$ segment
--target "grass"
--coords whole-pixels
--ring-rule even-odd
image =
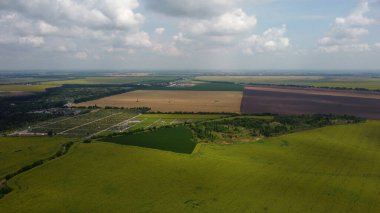
[[[43,76],[37,77],[13,77],[1,76],[0,81],[0,85],[9,84],[24,84],[31,83],[46,82],[56,80],[60,78],[61,77],[47,77]]]
[[[203,119],[201,120],[209,119],[213,119],[225,117],[225,115],[219,114],[145,114],[140,117],[141,119],[148,118],[157,118],[176,119]]]
[[[86,102],[78,104],[80,106],[91,106],[95,105],[103,107],[108,106],[125,107],[129,108],[138,107],[150,107],[152,111],[161,112],[217,112],[221,113],[226,112],[231,112],[236,113],[240,112],[240,107],[242,96],[242,91],[182,91],[152,90],[138,90],[135,91]]]
[[[8,183],[14,190],[0,201],[0,208],[6,212],[24,211],[35,212],[74,212],[81,211],[102,212],[106,211],[119,212],[380,212],[380,131],[380,122],[370,121],[362,124],[334,126],[267,139],[256,142],[230,145],[210,144],[199,144],[192,155],[187,155],[139,147],[106,143],[76,144],[67,155],[16,177]]]
[[[156,149],[181,153],[191,154],[196,146],[196,143],[193,139],[191,131],[187,128],[182,126],[180,127],[166,128],[162,128],[158,130],[152,132],[121,136],[105,138],[100,141],[114,143],[124,145],[128,145],[137,146]]]
[[[46,90],[47,88],[58,87],[62,85],[50,84],[46,83],[48,84],[42,84],[24,85],[15,84],[9,85],[0,85],[0,91],[15,91],[32,92],[42,92]]]
[[[251,84],[249,83],[268,84],[295,84],[306,85],[310,82],[319,81],[323,79],[323,76],[294,76],[288,75],[290,76],[201,76],[195,77],[196,80],[212,82],[219,82],[238,83]]]
[[[47,84],[61,84],[59,85],[68,84],[126,84],[145,83],[155,83],[169,81],[178,79],[178,77],[172,76],[139,76],[137,77],[133,76],[129,76],[127,77],[88,77],[81,79],[68,80],[47,82]]]
[[[155,83],[170,81],[178,79],[178,77],[172,76],[144,76],[134,77],[128,76],[130,77],[88,77],[79,79],[65,80],[57,80],[53,81],[53,79],[46,80],[48,81],[31,84],[19,84],[24,82],[17,81],[13,82],[7,82],[9,85],[0,85],[0,91],[13,91],[34,92],[42,92],[49,88],[60,87],[65,84],[72,84],[70,85],[79,84],[85,85],[98,84],[120,84]],[[27,83],[26,81],[23,83]],[[15,84],[9,84],[13,83]]]
[[[225,117],[224,115],[220,114],[203,114],[205,115],[197,114],[144,114],[135,119],[139,121],[140,122],[133,125],[132,124],[128,130],[130,131],[139,129],[143,129],[151,127],[158,127],[176,124],[187,122],[192,122],[206,120],[211,119],[215,119]]]
[[[371,90],[379,90],[380,88],[380,79],[378,78],[374,78],[372,79],[362,80],[346,79],[348,80],[338,81],[326,81],[313,83],[312,85],[316,87],[329,87],[346,88],[350,88],[354,89],[357,88],[363,88]]]
[[[216,82],[198,82],[196,81],[192,82],[185,82],[187,83],[192,83],[196,85],[189,87],[162,87],[164,86],[149,87],[146,89],[153,90],[173,90],[192,91],[242,91],[244,90],[244,86],[239,84],[232,83]]]
[[[212,82],[218,82],[241,83],[248,84],[252,83],[259,84],[267,84],[290,85],[310,86],[321,87],[326,87],[349,88],[362,88],[372,90],[376,90],[380,89],[380,78],[376,77],[360,76],[199,76],[194,79]]]
[[[52,138],[48,137],[0,137],[0,178],[8,174],[16,171],[24,166],[28,165],[38,160],[46,158],[52,155],[59,150],[60,147],[63,143],[68,142],[68,139],[60,137],[56,137]]]

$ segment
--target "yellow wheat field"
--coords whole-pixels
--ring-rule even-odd
[[[152,111],[169,112],[228,112],[239,113],[242,96],[242,92],[232,92],[200,91],[170,91],[148,90],[140,90],[108,97],[92,101],[77,104],[77,106],[91,106],[96,105],[100,107],[110,106],[131,108],[136,107],[150,107]]]

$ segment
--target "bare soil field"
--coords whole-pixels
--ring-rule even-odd
[[[78,104],[78,106],[91,106],[96,105],[102,107],[109,106],[133,108],[134,107],[150,107],[152,111],[169,112],[227,112],[240,113],[240,106],[242,98],[242,92],[236,92],[196,91],[173,91],[151,90],[139,90],[96,100]]]
[[[276,86],[272,87],[268,86],[264,87],[260,86],[261,87],[246,87],[244,91],[243,100],[241,106],[241,111],[243,114],[266,113],[289,114],[322,114],[353,115],[370,119],[380,119],[380,93],[370,92],[350,91],[346,91],[323,89],[297,88],[283,87]]]

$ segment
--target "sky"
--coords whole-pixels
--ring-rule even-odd
[[[380,0],[200,0],[22,0],[0,0],[0,70],[189,70],[194,69],[233,70],[380,70]]]

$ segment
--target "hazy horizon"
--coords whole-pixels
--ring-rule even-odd
[[[29,1],[13,0],[1,0],[0,5],[0,61],[2,70],[159,70],[304,70],[341,71],[380,70],[380,26],[380,0],[335,0],[307,1],[236,0],[186,1],[164,0],[103,0],[74,0],[62,1],[33,0]]]

